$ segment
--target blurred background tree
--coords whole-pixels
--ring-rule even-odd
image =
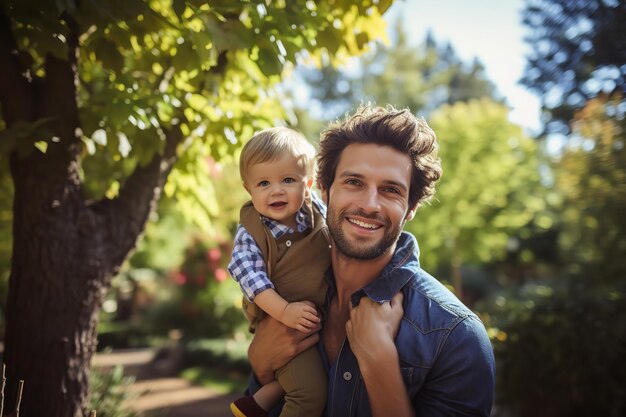
[[[521,82],[530,89],[540,95],[545,113],[544,122],[547,133],[568,133],[570,129],[570,122],[575,112],[585,106],[588,101],[602,94],[613,96],[618,95],[621,101],[625,99],[626,87],[626,37],[624,33],[624,23],[626,19],[626,3],[621,0],[592,0],[588,1],[566,0],[527,0],[522,14],[524,23],[528,29],[526,41],[532,47],[524,77]],[[619,110],[623,115],[626,110],[622,106]]]
[[[626,178],[624,144],[626,130],[624,93],[626,89],[626,4],[622,1],[576,1],[528,0],[523,13],[524,21],[529,30],[528,42],[533,48],[522,83],[541,95],[544,112],[544,139],[560,145],[551,151],[547,180],[547,208],[558,247],[558,268],[521,287],[512,287],[498,293],[481,307],[490,324],[498,363],[498,400],[504,415],[523,416],[583,416],[591,414],[618,416],[626,414],[626,363],[619,358],[626,357],[626,295],[624,254],[626,250]]]
[[[417,210],[415,220],[406,227],[416,235],[420,243],[422,264],[428,269],[438,271],[438,278],[452,282],[457,293],[465,303],[470,305],[486,292],[484,274],[472,274],[468,267],[477,268],[505,259],[511,240],[518,239],[520,231],[530,223],[544,207],[542,187],[539,181],[539,154],[535,142],[522,131],[521,127],[508,121],[508,110],[505,106],[484,98],[442,106],[430,116],[431,126],[437,134],[444,171],[433,202]],[[463,282],[463,270],[473,278],[474,282]],[[472,287],[470,291],[464,291],[463,287]]]

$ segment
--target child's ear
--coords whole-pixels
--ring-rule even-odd
[[[250,191],[248,186],[245,181],[243,182],[242,183],[242,184],[246,191],[250,194]]]
[[[306,183],[306,187],[310,189],[311,188],[313,183],[313,179],[312,178],[308,178],[307,182]]]

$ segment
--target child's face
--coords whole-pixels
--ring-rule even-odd
[[[267,217],[278,221],[292,228],[296,227],[296,214],[302,205],[305,197],[311,186],[311,180],[307,176],[305,168],[298,165],[297,161],[293,156],[286,154],[277,159],[253,165],[249,167],[244,184],[245,189],[250,193],[252,202],[256,210],[261,214]]]

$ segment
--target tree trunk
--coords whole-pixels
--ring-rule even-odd
[[[7,412],[12,411],[15,400],[18,380],[25,380],[25,385],[20,415],[24,417],[82,417],[87,415],[88,377],[97,342],[96,331],[99,309],[112,277],[133,248],[158,200],[163,185],[176,159],[176,147],[183,139],[178,127],[166,132],[167,139],[163,153],[155,156],[148,165],[139,168],[126,180],[118,198],[86,205],[77,172],[78,148],[75,144],[64,146],[64,141],[52,143],[45,155],[35,151],[24,160],[13,154],[11,168],[15,188],[13,237],[14,241],[7,310],[6,344],[4,360],[7,365]]]
[[[13,225],[13,250],[7,307],[4,361],[7,366],[7,393],[4,410],[8,413],[14,412],[18,380],[25,381],[20,413],[23,417],[82,417],[87,415],[88,377],[97,342],[96,331],[99,309],[112,277],[133,248],[159,198],[161,189],[176,159],[176,149],[183,139],[180,128],[165,129],[164,149],[145,166],[139,166],[125,182],[117,198],[89,204],[84,200],[79,172],[81,134],[78,114],[77,83],[78,30],[71,18],[64,19],[69,29],[67,38],[68,60],[46,56],[45,79],[34,78],[20,66],[8,19],[0,7],[0,100],[3,117],[8,127],[20,122],[31,123],[38,120],[48,120],[47,128],[55,138],[34,138],[48,141],[47,151],[43,154],[30,143],[19,143],[9,159],[14,186]],[[20,154],[17,149],[31,149],[27,155]]]
[[[13,172],[15,186],[14,223],[14,243],[7,309],[6,347],[4,360],[7,365],[7,411],[12,411],[18,380],[23,379],[25,383],[20,415],[27,417],[57,416],[69,417],[82,417],[88,394],[88,378],[91,359],[96,347],[96,328],[99,305],[105,293],[110,272],[109,267],[102,262],[101,249],[92,245],[96,241],[89,234],[102,234],[94,225],[84,219],[85,207],[75,194],[63,199],[62,193],[50,193],[51,184],[28,173],[44,167],[36,167],[30,164],[44,158],[30,158],[30,163],[18,163]],[[47,193],[56,195],[40,199],[32,197]],[[45,201],[50,204],[36,204],[32,203]]]

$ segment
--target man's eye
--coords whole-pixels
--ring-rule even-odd
[[[351,185],[358,185],[361,183],[358,180],[354,179],[348,179],[347,181],[346,179],[346,184]]]
[[[385,189],[386,192],[398,194],[400,193],[399,190],[393,187],[389,187]]]

